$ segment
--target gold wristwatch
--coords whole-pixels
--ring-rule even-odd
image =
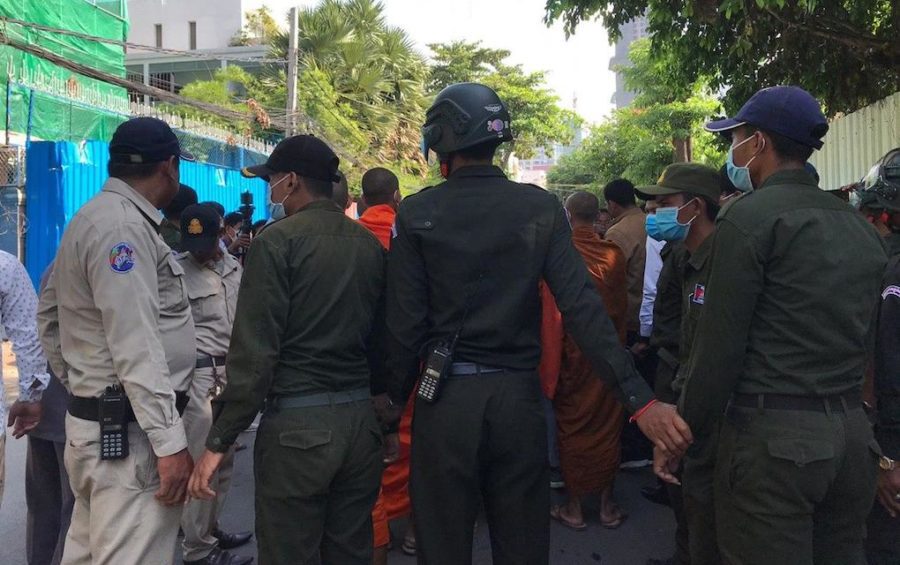
[[[879,459],[879,466],[881,470],[888,471],[894,471],[897,467],[897,462],[885,456],[881,456]]]

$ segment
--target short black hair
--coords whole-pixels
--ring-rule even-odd
[[[371,204],[382,204],[390,202],[393,198],[395,193],[399,190],[399,181],[396,175],[386,168],[378,167],[369,170],[362,176],[362,191],[367,201]]]
[[[620,178],[610,182],[604,187],[603,192],[604,197],[607,202],[613,202],[624,207],[630,207],[635,205],[635,188],[632,182]]]
[[[232,212],[224,215],[224,222],[226,226],[233,227],[237,225],[243,221],[243,215],[239,212]]]
[[[773,131],[755,127],[748,124],[750,132],[759,131],[769,137],[771,141],[776,154],[783,160],[804,163],[811,157],[814,150],[811,146],[805,145]]]
[[[198,198],[194,189],[184,184],[180,184],[179,189],[172,201],[163,209],[164,216],[169,219],[179,219],[184,209],[191,205],[198,203]]]
[[[306,187],[314,195],[330,199],[333,197],[333,185],[332,181],[328,181],[301,176]]]
[[[251,234],[255,236],[258,235],[262,228],[266,226],[268,222],[267,220],[258,220],[252,224],[251,229]]]
[[[496,140],[486,142],[464,149],[454,152],[464,158],[472,160],[480,160],[493,159],[501,142]]]
[[[109,161],[107,168],[109,177],[116,178],[123,180],[139,180],[152,177],[156,172],[161,163],[157,162],[153,163],[142,163],[138,164],[124,163]]]
[[[220,217],[224,217],[225,213],[225,209],[223,205],[217,202],[213,201],[206,201],[199,203],[202,205],[211,207],[216,210],[216,211]]]

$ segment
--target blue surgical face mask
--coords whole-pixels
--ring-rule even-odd
[[[683,224],[679,222],[677,218],[679,211],[690,203],[693,199],[680,207],[668,207],[658,208],[655,214],[646,215],[645,225],[648,236],[657,241],[680,241],[685,239],[689,230],[691,224],[696,217],[692,218],[689,222]]]
[[[275,183],[269,186],[268,199],[268,208],[270,217],[272,221],[280,220],[286,216],[286,212],[284,207],[284,203],[290,195],[289,192],[281,202],[272,202],[272,189],[276,186],[281,183],[289,177],[289,174]]]
[[[733,153],[734,149],[751,140],[754,136],[751,136],[736,145],[730,147],[728,153],[726,164],[727,174],[733,185],[741,192],[749,192],[754,189],[749,168],[750,163],[755,159],[758,153],[749,160],[745,166],[739,167],[735,165]]]

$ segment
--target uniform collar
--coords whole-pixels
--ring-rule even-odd
[[[104,185],[102,190],[120,195],[132,202],[144,216],[158,228],[162,223],[163,218],[158,210],[143,196],[128,184],[120,179],[116,178],[109,178]]]
[[[703,268],[711,253],[712,248],[713,234],[712,234],[706,238],[694,252],[690,254],[688,262],[695,271],[701,271]]]
[[[639,214],[643,215],[644,213],[639,207],[635,206],[628,209],[624,212],[617,218],[611,221],[610,227],[614,226],[622,221],[626,218],[634,215]]]
[[[769,186],[782,185],[804,185],[816,188],[818,186],[813,176],[804,169],[788,169],[776,172],[767,178],[760,187],[760,190]]]
[[[320,200],[315,200],[304,206],[295,213],[311,210],[323,210],[343,213],[343,211],[338,204],[329,199],[322,199]]]
[[[506,178],[506,176],[499,167],[492,165],[476,165],[474,166],[467,166],[459,169],[450,175],[449,179],[477,177],[499,177]]]

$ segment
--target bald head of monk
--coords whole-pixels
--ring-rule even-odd
[[[399,181],[395,174],[387,169],[378,167],[368,170],[364,175],[362,179],[362,194],[366,205],[370,207],[373,206],[386,204],[396,208],[400,200]]]
[[[581,227],[586,227],[593,228],[593,224],[599,212],[600,208],[599,199],[595,195],[588,192],[580,191],[569,196],[566,200],[565,207],[569,215],[572,228]]]
[[[337,174],[340,180],[333,182],[332,199],[338,206],[345,210],[350,206],[351,202],[347,178],[342,172],[338,171]]]

